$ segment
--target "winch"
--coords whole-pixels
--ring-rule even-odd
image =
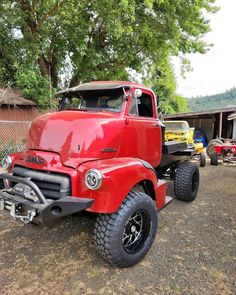
[[[33,189],[26,185],[21,183],[17,183],[13,188],[12,190],[14,193],[26,198],[27,199],[28,199],[36,203],[39,203],[39,199],[38,198],[33,190]]]
[[[0,210],[4,210],[5,209],[10,211],[10,215],[14,218],[12,219],[17,219],[21,221],[26,224],[32,222],[33,218],[37,215],[37,213],[35,209],[27,211],[27,215],[20,215],[19,212],[20,214],[22,210],[22,206],[21,203],[16,202],[8,200],[0,199]]]

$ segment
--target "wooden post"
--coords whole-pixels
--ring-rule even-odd
[[[222,136],[222,116],[223,118],[222,113],[223,115],[222,111],[220,114],[219,123],[219,138],[223,137]]]
[[[214,137],[214,131],[215,121],[215,117],[216,116],[212,115],[212,138],[211,139],[215,138]]]

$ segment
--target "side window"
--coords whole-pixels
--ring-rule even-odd
[[[131,102],[129,111],[129,115],[136,116],[140,115],[138,113],[137,100],[133,97]]]
[[[146,117],[153,117],[153,110],[152,99],[150,95],[143,93],[141,97],[137,99],[138,103],[138,108],[139,116]]]
[[[140,96],[142,97],[137,98],[137,99],[133,97],[130,105],[129,114],[134,116],[149,117],[153,117],[153,112],[152,97],[149,95],[144,93]]]

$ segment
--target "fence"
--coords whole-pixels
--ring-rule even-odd
[[[22,151],[25,147],[27,137],[29,128],[31,124],[31,122],[27,121],[4,121],[0,120],[0,160],[7,155],[11,153]]]

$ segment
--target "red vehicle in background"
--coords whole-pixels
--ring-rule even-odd
[[[1,184],[0,195],[0,210],[8,210],[14,219],[27,223],[33,223],[51,226],[63,217],[85,210],[92,212],[97,214],[94,233],[97,249],[109,263],[121,267],[130,267],[142,259],[151,247],[157,231],[158,219],[157,211],[167,205],[173,199],[166,196],[166,177],[174,182],[175,195],[177,199],[188,202],[192,201],[196,198],[199,184],[199,173],[198,166],[188,161],[195,153],[194,149],[188,148],[186,142],[164,142],[164,126],[158,118],[156,99],[154,92],[143,85],[129,82],[108,81],[87,83],[60,92],[55,95],[60,101],[58,112],[45,114],[35,119],[30,128],[26,151],[10,155],[2,161],[4,167],[9,172],[0,175]]]
[[[218,165],[218,159],[223,160],[223,162],[234,163],[236,163],[236,140],[232,140],[228,139],[229,140],[225,140],[224,143],[215,144],[213,148],[214,148],[214,150],[211,155],[211,165]]]

